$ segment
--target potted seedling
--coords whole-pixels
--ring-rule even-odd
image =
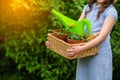
[[[62,40],[66,41],[67,38],[69,34],[69,31],[67,30],[63,27],[62,28],[56,29],[55,28],[52,32],[52,35]]]
[[[67,39],[67,43],[72,44],[79,43],[83,43],[88,41],[87,38],[89,36],[84,35],[86,36],[81,36],[77,34],[73,34],[69,35]]]

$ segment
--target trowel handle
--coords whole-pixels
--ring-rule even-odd
[[[88,36],[91,36],[91,30],[92,32],[91,28],[91,24],[89,20],[87,19],[83,19],[84,26],[85,25],[86,25],[88,32]]]

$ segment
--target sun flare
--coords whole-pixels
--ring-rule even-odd
[[[10,4],[13,10],[15,11],[20,8],[24,8],[29,10],[30,8],[30,6],[23,0],[12,0],[11,4]]]

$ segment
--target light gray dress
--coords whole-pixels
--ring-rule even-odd
[[[76,80],[112,80],[112,54],[110,40],[110,34],[109,34],[104,42],[101,43],[99,47],[99,51],[98,55],[88,57],[84,58],[78,59],[77,63],[76,76]],[[117,15],[118,17],[116,9],[113,6],[113,5],[108,6],[104,12],[100,15],[99,20],[96,20],[97,13],[100,8],[101,7],[97,7],[96,4],[98,3],[94,3],[92,11],[87,14],[86,18],[90,20],[91,21],[92,33],[100,32],[101,29],[103,24],[106,17],[113,17],[116,21],[117,19]],[[83,11],[85,11],[89,10],[89,8],[87,4],[86,6],[85,6]],[[110,26],[105,26],[108,27]],[[86,29],[85,30],[86,32]]]

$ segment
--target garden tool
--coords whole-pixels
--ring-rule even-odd
[[[83,19],[79,21],[74,20],[68,17],[57,11],[53,9],[51,12],[59,18],[59,19],[65,27],[66,31],[67,30],[72,34],[77,34],[81,36],[84,36],[85,35],[84,30],[85,25],[86,26],[88,31],[88,36],[92,35],[91,34],[91,25],[89,20],[87,19]]]

